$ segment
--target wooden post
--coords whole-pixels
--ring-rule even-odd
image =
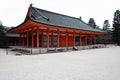
[[[20,32],[20,37],[19,44],[21,47],[21,40],[22,42],[21,37],[22,36]]]
[[[54,46],[53,41],[53,32],[51,32],[51,47],[53,47]]]
[[[27,30],[27,47],[29,47],[29,34]]]
[[[96,36],[94,34],[94,46],[96,43]]]
[[[23,32],[23,39],[22,46],[24,46],[24,40],[25,42],[24,38],[25,36]]]
[[[44,46],[44,34],[42,30],[42,49]]]
[[[82,36],[80,32],[80,46],[82,46]]]
[[[75,32],[73,32],[74,42],[74,48],[76,45],[75,34]]]
[[[37,27],[37,33],[36,31],[37,38],[36,47],[39,48],[39,35],[40,31],[39,33],[39,27]]]
[[[21,46],[23,46],[23,32],[21,35]]]
[[[57,39],[57,46],[59,49],[59,35],[60,37],[59,28],[58,31],[57,36],[58,34]]]
[[[90,45],[92,45],[92,35],[90,35]]]
[[[88,34],[86,37],[86,47],[88,44]]]
[[[34,29],[32,29],[32,49],[34,46]]]
[[[66,48],[68,45],[68,32],[66,30]]]
[[[85,46],[87,46],[87,36],[85,36]]]
[[[49,29],[47,29],[47,49],[49,49]]]
[[[14,38],[14,46],[16,46],[16,38]]]
[[[59,30],[59,47],[61,47],[61,32]]]

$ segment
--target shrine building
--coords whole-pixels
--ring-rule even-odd
[[[69,47],[80,46],[95,45],[96,43],[96,36],[106,34],[108,33],[99,29],[93,28],[87,24],[79,18],[72,17],[56,13],[48,11],[34,7],[31,4],[30,6],[27,13],[26,17],[23,23],[22,23],[16,27],[9,30],[8,32],[11,33],[16,33],[20,35],[19,42],[20,46],[31,48],[51,48],[58,47],[56,48],[63,47]]]

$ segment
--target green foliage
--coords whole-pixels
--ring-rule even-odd
[[[113,29],[113,41],[117,43],[119,46],[120,44],[120,11],[118,10],[116,10],[116,12],[114,14]]]
[[[89,25],[94,28],[98,27],[97,26],[93,18],[90,18],[88,24]]]
[[[108,20],[105,20],[103,24],[103,30],[109,30],[110,25]]]
[[[7,43],[7,40],[5,30],[2,24],[0,24],[0,47],[6,47]]]

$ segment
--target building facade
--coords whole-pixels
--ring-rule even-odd
[[[16,27],[8,31],[8,32],[20,34],[20,38],[19,43],[20,41],[20,46],[27,47],[39,48],[40,47],[44,48],[57,47],[68,47],[81,46],[92,45],[96,44],[96,36],[101,35],[107,34],[107,32],[97,29],[95,29],[91,27],[84,22],[79,18],[72,17],[56,13],[44,10],[34,7],[31,4],[30,6],[27,13],[26,17],[23,23]]]

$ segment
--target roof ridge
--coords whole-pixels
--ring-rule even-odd
[[[35,8],[34,8],[37,12],[38,13],[44,18],[48,20],[49,18],[40,12]]]
[[[54,12],[43,9],[35,7],[32,7],[37,9],[40,10],[47,12],[58,15],[64,16],[76,19],[81,20],[81,19],[76,17],[70,16],[67,15]]]

